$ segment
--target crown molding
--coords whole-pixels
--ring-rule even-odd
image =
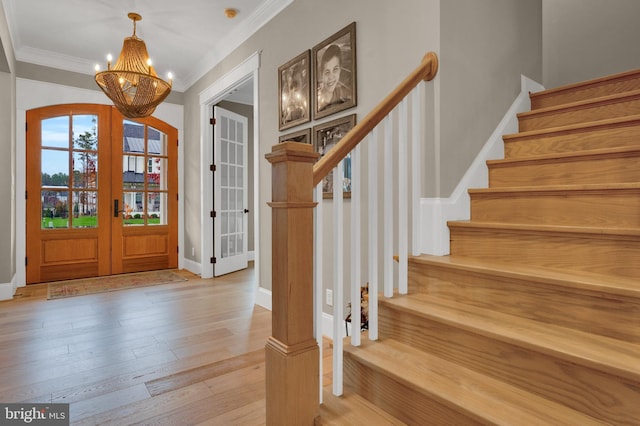
[[[251,36],[293,2],[295,0],[268,0],[248,18],[241,23],[236,29],[223,38],[218,41],[210,51],[199,63],[195,65],[192,72],[182,80],[185,87],[189,88],[213,68]]]
[[[251,36],[293,2],[295,0],[267,0],[250,16],[239,24],[234,30],[211,46],[209,53],[205,54],[202,60],[195,65],[192,72],[185,76],[176,76],[173,82],[173,91],[184,92],[213,68]],[[16,60],[88,75],[94,75],[95,60],[91,60],[65,55],[21,45],[15,38],[16,34],[12,29],[10,19],[8,19]],[[6,11],[7,7],[11,8],[11,2],[3,1]],[[11,16],[12,10],[8,10],[8,16]]]

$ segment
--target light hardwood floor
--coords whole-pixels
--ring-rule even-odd
[[[77,425],[115,424],[222,425],[262,425],[265,421],[264,347],[271,330],[271,312],[254,304],[255,284],[253,268],[219,278],[206,280],[187,272],[179,271],[189,281],[114,292],[46,301],[46,284],[32,285],[19,289],[14,300],[0,303],[0,402],[53,402],[70,404],[71,423]]]

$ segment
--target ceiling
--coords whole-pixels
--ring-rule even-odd
[[[111,53],[115,60],[119,55],[124,38],[133,33],[133,22],[126,16],[130,12],[138,12],[143,18],[136,25],[136,35],[145,41],[155,69],[161,78],[166,78],[168,71],[173,74],[173,89],[180,92],[186,90],[208,71],[294,0],[184,0],[180,2],[173,0],[2,0],[16,58],[19,61],[93,75],[96,63],[105,69],[107,53]],[[224,8],[237,9],[237,16],[232,19],[226,18]]]

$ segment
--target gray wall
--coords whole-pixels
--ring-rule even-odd
[[[542,0],[515,1],[511,0],[446,0],[441,2],[441,25],[440,112],[441,122],[440,155],[435,157],[436,164],[432,164],[433,178],[429,181],[438,184],[430,186],[428,196],[448,197],[451,193],[520,91],[521,74],[540,82],[542,77]]]
[[[640,1],[633,0],[543,0],[543,49],[544,53],[543,84],[548,88],[640,68]]]
[[[404,9],[398,9],[396,4],[383,0],[367,1],[367,7],[355,0],[329,0],[320,2],[312,0],[297,0],[262,28],[185,93],[185,198],[185,247],[200,247],[201,237],[199,220],[200,214],[200,176],[199,143],[200,115],[199,94],[252,54],[260,50],[259,91],[259,109],[260,113],[259,136],[260,203],[255,209],[260,215],[260,238],[257,250],[261,267],[259,285],[271,289],[271,212],[266,204],[271,198],[271,167],[263,157],[278,141],[278,133],[277,68],[304,51],[311,48],[353,21],[357,22],[358,107],[304,126],[288,129],[289,132],[355,112],[360,119],[368,112],[418,65],[427,51],[438,50],[438,0],[412,0],[404,2]]]

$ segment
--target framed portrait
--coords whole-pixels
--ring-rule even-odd
[[[354,22],[314,47],[312,51],[312,57],[314,73],[313,85],[314,91],[314,120],[323,117],[357,106],[356,51],[356,23]]]
[[[355,126],[356,120],[356,114],[347,116],[324,123],[313,127],[313,137],[314,149],[319,153],[321,157],[331,150],[344,136],[350,130]],[[351,159],[350,154],[343,160],[344,174],[341,178],[336,178],[332,172],[324,178],[322,182],[323,190],[323,198],[332,198],[333,190],[334,185],[338,184],[342,186],[345,197],[349,198],[351,193]]]
[[[310,112],[310,52],[307,50],[278,68],[279,118],[279,130],[283,130],[310,121],[311,117]]]
[[[292,141],[301,143],[312,144],[311,133],[311,128],[307,128],[298,131],[283,135],[279,137],[279,143],[287,141]]]

